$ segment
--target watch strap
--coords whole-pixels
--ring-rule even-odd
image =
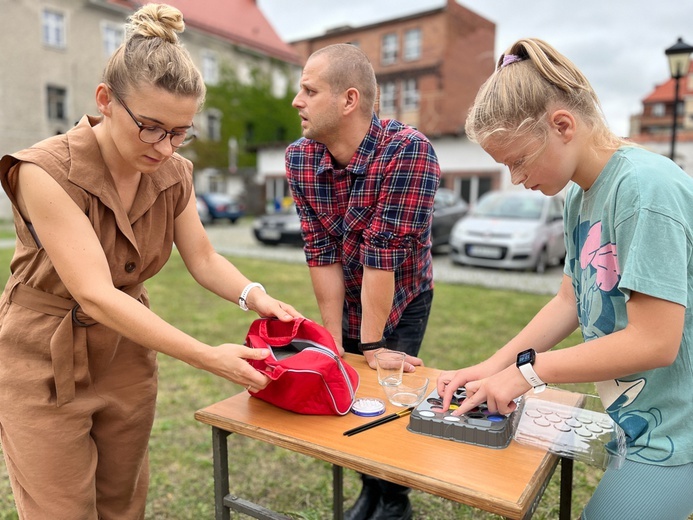
[[[261,284],[256,282],[252,282],[245,286],[239,298],[238,303],[239,307],[244,311],[248,311],[247,300],[248,295],[251,290],[256,287],[260,288],[263,292],[267,293],[265,289]]]
[[[370,351],[379,349],[387,346],[386,339],[382,338],[375,342],[368,342],[364,343],[360,342],[358,344],[358,348],[360,352]]]
[[[535,393],[542,392],[546,387],[546,383],[543,382],[536,373],[531,363],[527,363],[525,364],[519,365],[519,369],[522,374],[526,380],[533,388]]]

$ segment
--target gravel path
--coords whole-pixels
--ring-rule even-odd
[[[550,268],[546,273],[541,275],[534,273],[459,266],[452,263],[444,250],[434,255],[434,279],[441,282],[474,285],[492,288],[507,289],[540,294],[556,294],[562,277],[562,266]],[[217,223],[207,227],[208,234],[217,251],[226,255],[268,259],[293,263],[304,263],[305,259],[302,248],[282,245],[276,246],[266,246],[260,243],[254,238],[250,222],[242,222],[235,225]]]

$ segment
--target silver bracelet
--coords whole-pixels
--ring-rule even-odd
[[[239,298],[238,304],[240,308],[244,311],[249,311],[246,300],[249,293],[253,288],[257,287],[261,289],[262,291],[266,293],[265,288],[261,284],[256,282],[252,282],[247,285],[243,290]]]

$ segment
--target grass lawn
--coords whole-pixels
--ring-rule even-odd
[[[160,386],[157,415],[151,439],[151,483],[146,519],[193,520],[214,518],[211,429],[194,421],[193,411],[243,390],[238,386],[160,354]],[[515,334],[550,297],[539,295],[439,283],[436,288],[432,312],[421,355],[426,365],[442,369],[458,368],[481,361]],[[331,469],[327,463],[238,436],[232,439],[230,457],[231,489],[233,493],[301,519],[331,518]],[[249,325],[256,315],[244,312],[200,288],[187,273],[179,256],[175,253],[165,269],[147,284],[154,311],[184,331],[213,346],[227,342],[242,343]],[[272,295],[294,305],[306,316],[318,320],[319,316],[306,266],[234,257],[233,261],[250,279],[262,282]],[[489,519],[498,517],[414,490],[411,495],[417,519]],[[572,518],[576,518],[601,477],[601,470],[575,463]],[[557,519],[559,500],[559,476],[556,472],[533,518],[540,519]],[[0,463],[0,520],[17,519],[4,464]],[[345,471],[345,498],[348,506],[360,491],[360,480],[353,471]],[[7,278],[11,250],[0,250],[0,281]],[[564,344],[577,343],[581,339],[575,333]],[[591,385],[584,385],[579,390],[593,392]]]

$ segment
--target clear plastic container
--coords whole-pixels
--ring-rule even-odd
[[[602,469],[612,468],[617,469],[622,465],[626,454],[626,441],[624,432],[604,410],[601,400],[596,396],[549,387],[543,392],[536,394],[526,394],[519,404],[519,409],[514,415],[514,438],[517,442],[544,448],[557,455],[574,459]]]

